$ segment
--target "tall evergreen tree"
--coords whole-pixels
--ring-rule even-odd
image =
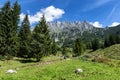
[[[33,48],[32,52],[34,53],[37,60],[38,62],[42,56],[49,56],[47,55],[51,54],[51,41],[52,43],[50,36],[48,28],[48,24],[47,26],[46,21],[44,15],[43,16],[41,19],[41,20],[35,28],[33,32],[33,37],[34,39],[32,43],[32,50]]]
[[[52,48],[52,54],[55,55],[57,54],[57,45],[55,41],[56,40],[53,40],[51,50]]]
[[[44,52],[43,51],[43,46],[42,48],[43,44],[41,44],[42,39],[41,38],[41,27],[37,25],[36,25],[35,29],[33,31],[32,37],[33,39],[31,45],[31,51],[33,55],[34,58],[36,58],[36,61],[40,61],[40,60],[43,56]]]
[[[18,17],[15,17],[16,15],[19,16],[19,14],[15,14],[17,15],[13,14],[18,10],[16,10],[17,8],[16,6],[16,9],[13,9],[10,4],[10,1],[9,1],[6,3],[5,4],[1,9],[0,14],[0,31],[1,29],[0,34],[0,54],[4,55],[8,55],[7,56],[8,59],[12,58],[12,55],[16,55],[15,54],[18,48],[16,47],[16,43],[19,41],[16,41],[17,37],[16,34],[17,36],[17,29],[18,25],[17,27],[18,23],[18,20],[17,23],[16,23],[16,19],[18,19]],[[14,24],[15,22],[16,24],[16,26],[14,26]]]
[[[67,53],[66,46],[63,45],[62,48],[62,55],[65,56],[66,56]]]
[[[120,44],[120,36],[118,35],[116,35],[116,43],[119,44]]]
[[[12,9],[12,17],[13,21],[12,19],[13,27],[13,37],[14,41],[13,39],[14,43],[13,41],[14,45],[13,47],[14,49],[14,53],[18,53],[19,49],[19,44],[18,31],[18,27],[20,16],[19,17],[21,8],[19,4],[18,5],[18,0],[16,0],[16,1],[13,6]]]
[[[106,36],[104,42],[104,47],[109,47],[111,44],[109,38],[109,36]]]
[[[5,47],[2,45],[4,44],[3,39],[4,38],[3,35],[4,30],[3,32],[2,21],[3,15],[1,11],[0,12],[0,55],[4,56],[5,55],[4,50]]]
[[[116,35],[114,34],[110,34],[109,37],[109,41],[110,45],[116,44]]]
[[[75,56],[79,56],[82,55],[85,50],[85,46],[80,38],[77,38],[75,41],[75,45],[73,49],[74,50],[74,54]]]
[[[120,42],[120,38],[118,34],[109,34],[109,35],[105,37],[104,43],[104,47],[108,47],[115,44],[119,44]]]
[[[12,54],[13,56],[14,50],[13,45],[14,47],[14,41],[13,37],[14,35],[13,30],[13,26],[12,19],[13,21],[12,14],[12,9],[10,5],[10,1],[8,1],[2,8],[1,12],[2,12],[3,15],[4,13],[2,20],[2,48],[1,48],[4,54],[5,54],[9,57],[6,58],[10,59],[11,57]]]
[[[48,26],[45,19],[44,14],[43,17],[42,17],[40,22],[39,22],[38,26],[41,27],[41,34],[40,32],[41,39],[41,43],[43,46],[42,45],[44,56],[49,56],[47,55],[51,54],[51,45],[52,41],[49,33],[50,32],[48,28]]]
[[[29,58],[30,52],[30,46],[31,36],[30,25],[28,17],[28,15],[27,13],[22,23],[19,34],[20,42],[20,47],[18,56],[26,58]]]
[[[100,48],[100,44],[98,39],[96,37],[92,42],[92,47],[93,51],[94,51]]]
[[[19,15],[20,15],[21,8],[19,4],[18,5],[18,0],[16,0],[16,1],[13,6],[12,11],[13,9],[12,19],[13,17],[13,25],[15,30],[15,34],[18,29],[18,25],[20,17]]]

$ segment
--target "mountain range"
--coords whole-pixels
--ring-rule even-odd
[[[92,39],[96,37],[100,39],[101,40],[103,40],[105,36],[107,36],[109,34],[120,34],[120,25],[112,27],[98,28],[89,23],[90,22],[84,21],[83,22],[77,21],[72,22],[66,21],[62,22],[58,21],[54,22],[49,22],[48,24],[51,36],[53,37],[51,38],[54,38],[56,42],[57,42],[61,45],[63,45],[63,43],[65,43],[67,44],[65,45],[70,44],[67,46],[74,45],[72,44],[75,39],[78,38],[82,38],[85,43],[87,43],[92,40]]]

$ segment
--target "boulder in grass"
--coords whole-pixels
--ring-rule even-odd
[[[10,74],[17,73],[17,71],[12,69],[9,69],[9,71],[8,69],[6,73]]]
[[[60,60],[66,59],[68,57],[64,56],[60,56]]]
[[[78,74],[83,72],[83,70],[79,68],[75,70],[75,73]]]

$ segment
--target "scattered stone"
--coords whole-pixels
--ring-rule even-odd
[[[83,72],[83,70],[79,68],[75,70],[75,73],[78,74]]]
[[[65,56],[60,56],[60,60],[67,59],[67,57]]]
[[[17,73],[17,71],[15,70],[9,69],[9,71],[8,69],[6,73],[13,74],[13,73]]]

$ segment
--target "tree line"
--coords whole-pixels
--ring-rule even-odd
[[[38,62],[43,56],[47,56],[52,54],[55,55],[56,55],[57,51],[57,45],[54,39],[52,38],[51,38],[46,20],[45,19],[44,15],[43,15],[38,23],[39,24],[36,24],[34,29],[31,32],[29,18],[28,14],[25,15],[24,19],[21,24],[21,26],[19,26],[20,18],[19,16],[21,11],[21,8],[17,0],[11,7],[10,1],[9,1],[4,4],[4,5],[0,10],[0,58],[8,59],[8,60],[13,58],[14,56],[28,59],[33,58],[35,58]],[[120,36],[115,34],[111,34],[107,36],[106,36],[104,40],[102,41],[101,41],[97,38],[95,38],[91,41],[89,45],[85,45],[83,40],[81,38],[77,38],[74,42],[73,49],[73,56],[79,56],[83,54],[86,49],[86,48],[91,49],[94,51],[100,48],[103,48],[111,46],[111,45],[120,43]],[[65,42],[62,47],[62,51],[61,51],[64,56],[66,53],[67,44],[66,46]]]
[[[20,18],[19,16],[21,11],[21,8],[17,0],[11,7],[10,1],[9,1],[4,4],[4,5],[0,10],[0,55],[3,59],[3,57],[6,59],[11,59],[15,56],[25,58],[36,58],[37,61],[40,61],[41,57],[50,55],[52,52],[52,54],[56,54],[55,47],[55,43],[53,39],[52,40],[49,33],[50,31],[48,29],[48,24],[47,26],[46,21],[44,15],[42,17],[39,22],[35,27],[33,31],[30,30],[30,24],[28,15],[27,13],[22,23],[21,22],[21,26],[18,26]]]

